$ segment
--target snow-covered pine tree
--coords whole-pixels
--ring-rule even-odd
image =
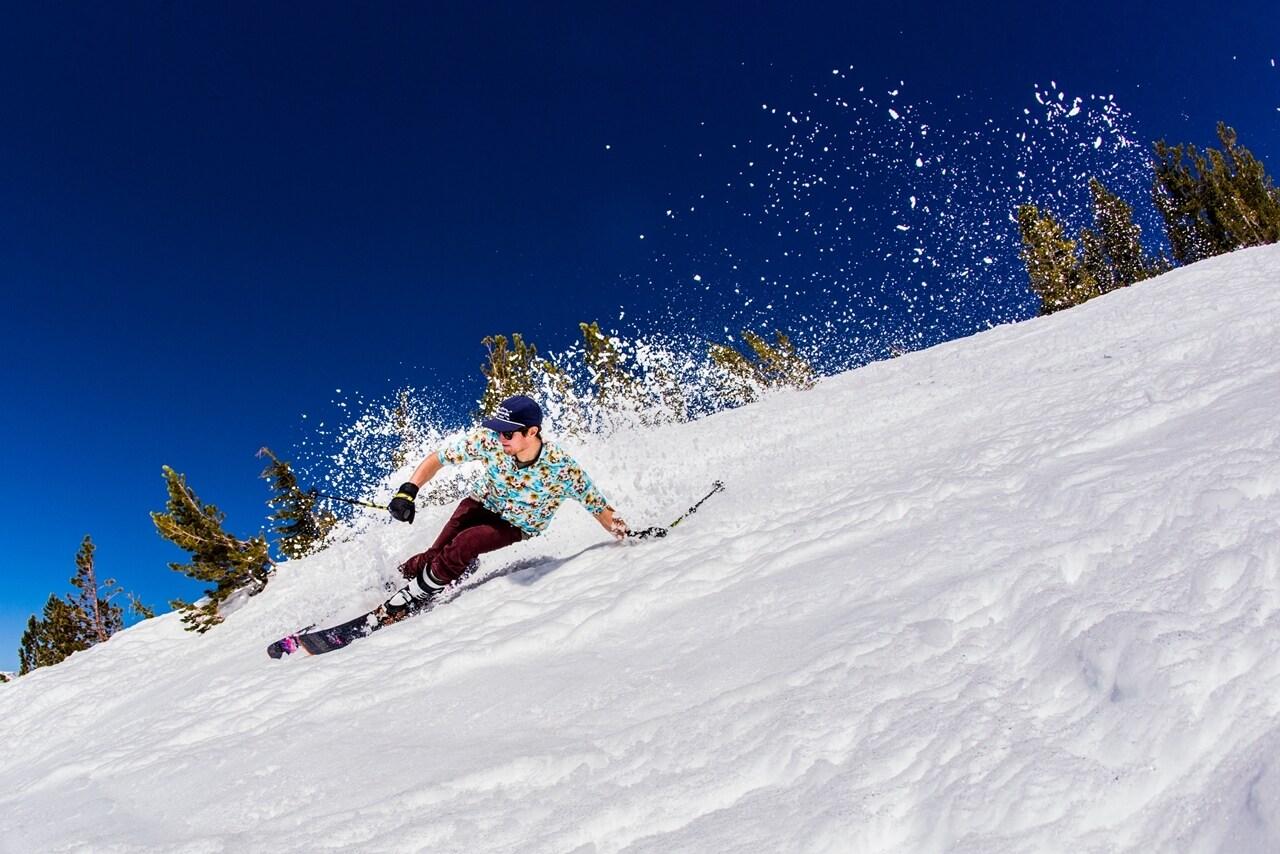
[[[713,343],[709,347],[709,358],[712,364],[717,370],[717,378],[715,394],[724,406],[733,407],[754,401],[758,398],[760,392],[751,361],[734,347],[728,344]]]
[[[1141,228],[1134,220],[1132,207],[1125,201],[1109,191],[1098,178],[1091,178],[1089,185],[1093,210],[1097,247],[1105,264],[1105,271],[1089,270],[1093,274],[1100,293],[1127,286],[1166,271],[1167,266],[1148,258],[1141,241]],[[1082,240],[1085,244],[1085,267],[1089,266],[1089,242],[1082,232]]]
[[[397,470],[409,463],[411,454],[420,453],[421,445],[418,427],[413,416],[413,403],[410,393],[407,389],[402,389],[397,393],[395,405],[390,412],[390,428],[397,441],[396,445],[392,452],[391,468]]]
[[[805,389],[814,386],[818,373],[798,352],[788,336],[775,329],[773,344],[768,343],[762,336],[749,330],[742,330],[742,337],[752,351],[757,375],[766,386],[772,388],[789,387]]]
[[[318,510],[316,492],[302,492],[289,462],[281,460],[265,445],[256,456],[269,458],[270,462],[260,475],[271,485],[273,496],[267,502],[274,512],[268,517],[274,524],[273,530],[277,537],[277,548],[287,559],[298,559],[314,552],[337,521],[335,516]]]
[[[588,377],[596,392],[595,403],[606,409],[617,407],[639,409],[638,380],[630,371],[623,367],[627,360],[625,355],[614,339],[602,332],[597,321],[579,323],[583,341],[583,357]]]
[[[1083,303],[1099,293],[1098,286],[1091,273],[1081,262],[1076,253],[1076,242],[1066,236],[1064,227],[1050,212],[1041,213],[1035,205],[1025,204],[1018,207],[1017,214],[1023,246],[1021,256],[1026,266],[1031,289],[1041,300],[1041,316]]]
[[[590,398],[579,392],[568,365],[575,350],[569,354],[562,354],[560,358],[564,365],[548,359],[537,359],[536,366],[534,398],[539,400],[546,416],[554,426],[558,436],[580,436],[591,429]]]
[[[741,330],[741,336],[749,351],[745,354],[732,346],[725,344],[712,344],[709,353],[711,362],[723,372],[720,393],[726,405],[734,406],[755,400],[760,392],[767,389],[790,387],[805,389],[813,386],[817,378],[817,373],[810,363],[800,355],[787,335],[775,329],[775,341],[772,345],[762,336],[750,330]]]
[[[1081,230],[1080,237],[1081,250],[1080,265],[1083,272],[1095,282],[1099,293],[1106,293],[1122,286],[1118,281],[1116,273],[1108,258],[1102,236],[1096,230],[1086,227]]]
[[[265,587],[274,563],[270,558],[268,542],[262,534],[244,541],[228,533],[221,527],[226,516],[216,506],[202,503],[186,483],[185,477],[165,465],[163,470],[169,496],[164,513],[154,511],[151,515],[159,535],[192,554],[190,563],[171,563],[170,568],[213,586],[204,591],[207,599],[201,606],[174,599],[170,604],[182,614],[188,630],[203,633],[222,621],[220,607],[233,593],[243,590],[254,596]]]

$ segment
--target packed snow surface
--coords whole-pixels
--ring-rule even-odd
[[[0,849],[9,852],[251,851],[614,852],[1259,852],[1280,850],[1280,246],[1215,258],[1063,312],[900,357],[692,424],[616,436],[574,449],[622,513],[637,527],[670,521],[721,477],[728,486],[664,541],[615,545],[578,506],[565,507],[548,535],[488,556],[454,600],[328,656],[268,660],[265,644],[302,624],[342,620],[380,600],[400,560],[427,546],[451,507],[423,507],[413,527],[370,515],[347,540],[310,559],[283,565],[269,588],[204,637],[186,633],[170,613],[0,689]]]

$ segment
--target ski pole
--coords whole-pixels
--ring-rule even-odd
[[[650,537],[659,538],[664,537],[669,533],[669,529],[676,527],[680,522],[693,513],[710,497],[725,488],[723,481],[715,480],[711,491],[699,500],[683,514],[672,522],[665,528],[655,526],[639,531],[629,531],[626,536],[638,539],[645,539]]]
[[[381,510],[387,510],[385,506],[364,501],[326,494],[313,489],[309,492],[318,497],[339,501],[358,506]]]

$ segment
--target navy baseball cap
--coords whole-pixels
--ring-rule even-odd
[[[517,395],[506,399],[501,403],[490,417],[482,421],[482,426],[495,431],[513,431],[535,426],[541,426],[543,418],[542,410],[537,402],[525,395]]]

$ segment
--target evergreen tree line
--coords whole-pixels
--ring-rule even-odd
[[[32,615],[20,640],[19,655],[19,674],[24,675],[37,668],[58,663],[73,653],[106,641],[124,626],[124,610],[114,600],[125,592],[113,578],[98,582],[94,556],[96,548],[90,536],[85,535],[75,559],[76,573],[70,580],[77,592],[60,597],[51,593],[40,617]],[[135,596],[127,594],[131,609],[143,618],[153,617],[153,612]]]
[[[1221,122],[1216,130],[1223,150],[1208,148],[1202,153],[1193,144],[1170,146],[1162,139],[1154,144],[1152,197],[1164,225],[1172,257],[1151,257],[1141,243],[1141,228],[1134,222],[1132,206],[1112,193],[1095,177],[1089,183],[1094,226],[1082,229],[1077,239],[1073,239],[1058,216],[1027,203],[1016,209],[1024,260],[1032,290],[1040,299],[1040,314],[1050,314],[1167,271],[1175,265],[1185,265],[1233,250],[1280,241],[1280,194],[1260,161],[1238,142],[1236,132]]]
[[[319,506],[320,496],[314,489],[303,491],[289,462],[280,459],[266,446],[259,450],[258,457],[270,460],[260,477],[269,483],[273,494],[267,503],[272,511],[268,516],[276,548],[274,557],[266,532],[244,539],[224,530],[225,514],[214,505],[203,502],[186,482],[186,477],[167,466],[162,468],[169,497],[164,511],[150,514],[160,535],[190,554],[188,562],[170,562],[170,568],[208,585],[200,604],[174,599],[169,604],[180,613],[187,630],[203,634],[223,621],[229,604],[256,595],[266,588],[278,559],[299,559],[319,550],[338,518]]]
[[[238,594],[254,595],[264,588],[274,563],[265,533],[244,540],[224,531],[225,516],[216,506],[202,502],[179,473],[166,466],[162,468],[169,497],[165,511],[151,514],[160,535],[191,554],[188,563],[170,563],[171,568],[210,585],[200,605],[174,600],[169,604],[182,613],[187,629],[202,633],[222,621],[225,604]],[[124,592],[113,579],[97,582],[94,557],[95,545],[87,534],[76,557],[77,574],[70,580],[79,593],[61,597],[51,593],[40,615],[32,615],[19,644],[20,675],[61,661],[76,652],[104,642],[124,627],[124,610],[113,601]],[[302,491],[289,463],[278,458],[266,447],[258,452],[271,461],[261,475],[271,486],[273,494],[268,502],[278,556],[296,560],[317,549],[337,518],[317,507],[317,493]],[[144,620],[155,614],[133,594],[127,594],[131,611]]]
[[[750,330],[741,331],[742,346],[706,341],[704,359],[674,343],[664,344],[656,338],[646,342],[629,341],[601,330],[598,322],[579,323],[580,341],[563,353],[551,358],[540,357],[536,346],[519,333],[489,336],[482,340],[489,357],[481,367],[487,385],[477,404],[476,416],[488,413],[502,400],[514,394],[527,394],[539,399],[558,433],[572,435],[601,432],[623,425],[648,426],[689,421],[718,410],[751,402],[767,391],[785,387],[810,388],[819,374],[783,332],[775,332],[773,342]]]

